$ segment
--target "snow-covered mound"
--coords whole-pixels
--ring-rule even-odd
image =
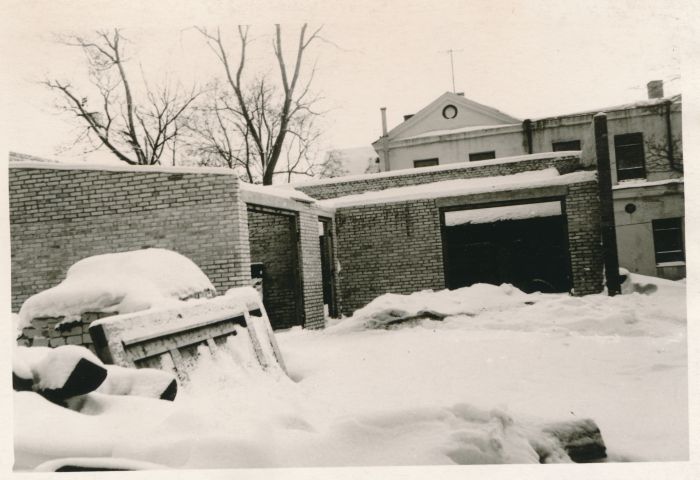
[[[622,287],[624,295],[613,297],[594,295],[583,297],[572,297],[566,294],[527,294],[508,284],[500,285],[478,284],[454,290],[422,291],[407,295],[385,294],[354,312],[353,316],[337,322],[329,328],[330,333],[367,329],[413,326],[423,321],[442,320],[447,328],[459,328],[455,322],[468,322],[470,329],[503,329],[521,331],[554,331],[587,335],[663,336],[673,332],[683,333],[686,320],[684,283],[624,272],[626,280]]]
[[[92,256],[79,261],[69,268],[65,279],[58,285],[35,295],[26,300],[19,312],[22,324],[26,325],[32,318],[65,316],[65,321],[75,320],[84,312],[103,312],[126,313],[143,310],[207,291],[216,291],[211,282],[195,263],[178,253],[166,249],[150,248],[133,251]]]
[[[119,397],[90,393],[79,412],[59,407],[31,392],[15,392],[15,470],[32,469],[47,461],[68,457],[93,458],[93,466],[111,457],[175,468],[280,467],[566,462],[571,460],[552,430],[576,443],[582,438],[565,426],[588,424],[591,418],[599,428],[610,460],[688,460],[687,352],[685,330],[685,284],[631,275],[624,295],[573,297],[563,294],[526,294],[510,286],[475,285],[461,290],[384,296],[323,332],[296,328],[275,334],[290,374],[266,373],[250,351],[221,346],[212,354],[202,347],[197,362],[174,402],[129,396]],[[387,319],[415,316],[404,328],[385,329]],[[425,318],[418,316],[421,311],[433,312]]]
[[[341,323],[331,327],[331,331],[362,328],[384,328],[411,320],[423,318],[441,319],[445,317],[459,315],[474,316],[485,310],[502,309],[524,304],[530,297],[518,289],[508,284],[498,286],[487,284],[476,284],[471,286],[453,290],[444,290],[438,291],[426,290],[406,295],[395,294],[389,293],[378,297],[364,307],[355,311],[352,317]]]

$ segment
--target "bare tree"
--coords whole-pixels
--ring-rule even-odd
[[[276,82],[265,76],[259,76],[246,83],[244,77],[249,41],[248,27],[238,26],[240,49],[237,63],[232,63],[219,28],[214,32],[198,28],[223,66],[227,92],[222,94],[219,89],[214,102],[207,110],[208,118],[199,121],[194,129],[199,137],[193,148],[202,155],[207,163],[218,162],[243,171],[242,178],[251,182],[261,181],[266,185],[272,184],[274,174],[285,174],[288,181],[293,174],[312,174],[310,160],[314,142],[318,139],[319,131],[315,128],[313,117],[319,114],[312,109],[318,98],[310,95],[315,66],[305,81],[300,80],[306,51],[313,42],[320,39],[320,28],[309,35],[305,23],[300,30],[294,61],[288,69],[283,51],[281,27],[276,25],[272,46],[280,77]]]
[[[341,151],[337,150],[328,151],[324,160],[321,164],[317,175],[321,178],[332,178],[347,175],[350,173],[344,164]]]
[[[657,139],[654,135],[644,141],[644,147],[648,158],[647,162],[651,166],[646,168],[649,173],[667,172],[669,168],[675,172],[683,173],[683,161],[682,140],[680,136],[672,136],[670,143],[667,138]]]
[[[123,44],[126,40],[118,29],[111,31],[99,31],[90,39],[78,36],[61,39],[64,44],[82,49],[87,59],[89,81],[96,88],[90,92],[80,91],[69,82],[49,78],[42,83],[59,93],[62,101],[60,108],[75,115],[84,129],[74,143],[86,142],[95,150],[105,147],[121,161],[134,165],[152,165],[160,163],[167,148],[171,150],[174,162],[176,153],[175,142],[185,113],[199,94],[194,87],[187,92],[180,87],[173,88],[167,84],[158,88],[150,88],[142,72],[143,81],[139,92],[135,92],[131,77],[127,74]]]

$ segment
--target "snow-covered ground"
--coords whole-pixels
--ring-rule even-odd
[[[57,457],[110,456],[178,468],[216,468],[282,466],[414,465],[424,464],[537,462],[542,451],[549,453],[549,461],[568,460],[541,430],[543,423],[590,418],[599,425],[611,460],[684,460],[688,458],[686,318],[684,284],[634,275],[634,283],[625,285],[626,294],[612,298],[600,295],[577,298],[561,294],[525,294],[509,286],[477,285],[459,290],[382,296],[350,318],[332,322],[326,330],[277,332],[276,337],[292,380],[277,370],[264,374],[246,353],[223,353],[216,357],[205,357],[174,402],[93,394],[83,414],[49,404],[32,392],[15,393],[15,444],[17,469],[28,469]],[[415,319],[425,311],[444,320]],[[396,318],[413,318],[398,324]]]

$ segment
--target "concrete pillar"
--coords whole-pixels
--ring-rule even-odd
[[[381,107],[382,129],[382,146],[384,165],[385,172],[390,170],[389,150],[388,143],[388,131],[386,113],[386,107]]]
[[[609,296],[613,296],[621,293],[615,224],[613,204],[607,124],[607,114],[599,113],[594,116],[594,128],[598,177],[601,219],[601,232],[605,270],[606,284]]]

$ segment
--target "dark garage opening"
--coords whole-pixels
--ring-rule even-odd
[[[337,317],[337,310],[335,298],[334,268],[333,253],[332,224],[332,220],[328,218],[319,217],[319,237],[321,257],[323,298],[324,306],[324,314],[331,317]]]
[[[282,329],[304,324],[299,263],[299,254],[296,213],[289,211],[254,205],[248,205],[248,221],[251,261],[257,273],[262,275],[262,289],[263,303],[268,314],[273,329]]]
[[[447,288],[454,289],[478,283],[500,284],[509,283],[528,293],[538,291],[547,293],[566,292],[571,289],[570,264],[568,249],[566,220],[559,199],[554,201],[513,205],[504,205],[473,209],[451,209],[443,212],[443,236],[445,273]]]

